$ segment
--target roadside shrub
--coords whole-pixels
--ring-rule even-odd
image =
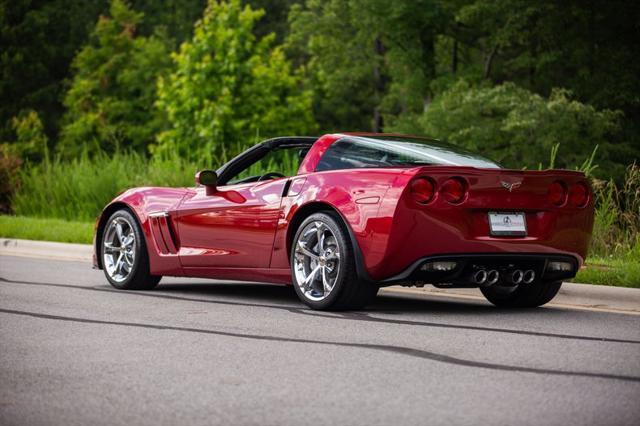
[[[136,152],[117,152],[112,155],[103,152],[90,156],[86,151],[76,159],[64,161],[60,155],[53,160],[45,159],[41,164],[27,164],[19,171],[17,166],[12,166],[13,173],[22,183],[13,196],[11,204],[16,215],[81,221],[94,220],[106,204],[117,195],[127,189],[140,186],[160,186],[177,187],[194,186],[194,175],[199,170],[217,168],[248,147],[237,144],[231,147],[232,151],[223,153],[211,163],[207,161],[192,162],[181,157],[174,153],[166,153],[149,158]],[[292,175],[297,171],[299,160],[293,153],[281,152],[283,154],[264,161],[251,167],[242,177],[260,174],[270,171],[280,171]],[[0,161],[4,161],[4,157],[0,157]]]
[[[471,85],[463,79],[435,98],[432,104],[420,115],[405,115],[390,127],[389,131],[429,135],[484,154],[511,168],[534,168],[540,163],[546,161],[547,154],[556,144],[561,144],[561,149],[557,156],[556,166],[562,168],[572,167],[582,161],[585,153],[589,153],[598,145],[598,173],[620,179],[625,169],[612,161],[612,154],[622,149],[628,149],[627,158],[633,158],[634,152],[619,141],[621,113],[617,111],[601,110],[573,99],[568,91],[554,88],[548,99],[509,82],[493,87]]]
[[[8,144],[0,144],[0,213],[5,214],[11,212],[10,199],[18,184],[18,176],[22,160],[10,150]]]
[[[605,181],[595,179],[593,183],[596,206],[594,229],[591,246],[591,255],[599,257],[626,257],[636,260],[640,259],[640,166],[634,163],[628,167],[625,176],[624,183],[620,186],[616,185],[613,180]]]
[[[12,206],[15,213],[19,215],[82,221],[94,220],[105,205],[115,196],[128,188],[138,186],[192,186],[194,175],[199,166],[176,157],[151,160],[138,153],[118,153],[111,155],[100,153],[90,158],[86,153],[71,161],[62,161],[59,157],[54,160],[46,160],[38,165],[27,165],[18,173],[22,184],[13,197]]]
[[[32,110],[27,110],[12,118],[11,125],[15,137],[11,141],[0,143],[0,213],[11,213],[10,200],[20,184],[20,168],[24,162],[39,161],[45,158],[48,154],[48,139],[44,132],[43,125],[37,113]]]

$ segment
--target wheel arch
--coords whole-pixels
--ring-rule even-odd
[[[102,211],[97,223],[94,241],[94,250],[96,257],[96,265],[98,269],[103,269],[102,258],[101,243],[107,221],[113,213],[119,210],[127,210],[138,222],[139,227],[140,225],[140,220],[137,214],[133,208],[124,202],[120,201],[117,201],[110,204]]]
[[[331,212],[338,216],[343,227],[346,231],[354,253],[356,271],[360,279],[371,282],[372,281],[365,266],[364,260],[360,246],[355,236],[351,227],[348,222],[340,211],[332,205],[326,202],[319,201],[316,201],[305,204],[297,209],[289,223],[286,240],[287,250],[287,258],[290,259],[293,241],[293,239],[299,227],[306,218],[315,213],[322,212]]]

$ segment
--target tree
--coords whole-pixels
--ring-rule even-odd
[[[21,115],[14,117],[11,121],[12,127],[16,135],[15,142],[9,143],[9,150],[22,160],[26,160],[32,162],[37,162],[44,159],[48,150],[48,139],[45,133],[43,124],[37,113],[34,110],[24,111]]]
[[[169,59],[165,40],[159,35],[145,37],[136,35],[137,27],[144,15],[133,10],[122,0],[112,0],[110,6],[110,16],[101,16],[91,36],[91,42],[80,51],[73,62],[74,77],[63,102],[67,108],[58,149],[66,155],[75,155],[83,149],[91,151],[104,150],[111,152],[118,148],[129,148],[144,151],[161,127],[160,115],[152,108],[156,97],[155,79],[169,68]]]
[[[16,190],[20,185],[20,171],[25,160],[29,162],[38,161],[46,157],[48,140],[44,132],[43,125],[38,115],[35,111],[25,111],[19,116],[14,117],[11,121],[11,127],[15,134],[14,140],[10,142],[0,142],[0,212],[5,214],[11,212],[10,203],[12,197]]]
[[[560,143],[560,150],[556,162],[557,167],[574,167],[582,163],[595,146],[599,146],[598,155],[594,162],[602,168],[624,174],[624,167],[616,166],[611,157],[616,150],[628,150],[629,146],[615,143],[620,130],[621,113],[609,110],[597,110],[593,106],[575,101],[566,90],[555,89],[548,99],[510,83],[494,86],[473,86],[464,81],[460,81],[450,89],[440,95],[426,112],[416,117],[406,118],[394,127],[393,131],[425,134],[484,154],[512,168],[530,167],[535,169],[540,163],[545,164],[553,147]]]
[[[430,83],[436,77],[435,48],[437,34],[442,31],[450,15],[435,0],[399,0],[391,2],[384,0],[308,0],[304,6],[294,4],[290,13],[291,31],[287,41],[289,54],[301,58],[309,71],[309,80],[314,91],[314,112],[319,122],[326,128],[383,131],[387,121],[393,121],[395,115],[421,112],[432,97]]]
[[[139,25],[139,33],[143,35],[151,35],[159,29],[165,31],[172,44],[172,47],[176,48],[184,41],[191,37],[194,23],[202,13],[206,4],[206,0],[131,0],[131,4],[134,9],[144,13],[144,19]]]
[[[496,84],[506,81],[511,81],[542,96],[548,96],[555,87],[563,87],[571,91],[578,101],[590,104],[599,109],[621,110],[625,116],[621,119],[622,133],[620,138],[635,148],[631,150],[616,150],[609,152],[611,159],[623,164],[633,161],[628,156],[630,151],[638,153],[640,149],[640,81],[640,64],[636,53],[640,48],[637,23],[640,19],[640,3],[617,0],[567,1],[543,0],[533,2],[526,0],[474,0],[462,5],[454,12],[459,29],[456,35],[467,54],[475,59],[466,65],[481,72],[486,79]]]
[[[58,122],[63,113],[63,107],[61,101],[64,91],[63,80],[68,76],[70,62],[89,34],[92,22],[105,7],[107,1],[63,0],[0,0],[0,69],[2,74],[0,84],[0,140],[8,140],[13,131],[11,127],[11,119],[25,110],[36,110],[41,118],[47,135],[52,138],[57,132]]]
[[[210,161],[213,157],[234,150],[238,144],[245,145],[259,138],[288,134],[307,134],[315,129],[311,111],[311,94],[301,89],[299,74],[293,71],[281,48],[273,47],[273,34],[257,40],[252,31],[255,23],[263,14],[263,10],[252,10],[249,6],[241,7],[239,0],[219,1],[211,0],[201,20],[196,24],[193,39],[182,44],[179,52],[172,55],[175,68],[170,76],[159,78],[157,107],[165,114],[168,128],[159,134],[153,153],[160,155],[173,151],[192,159]]]

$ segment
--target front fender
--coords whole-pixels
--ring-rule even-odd
[[[172,213],[176,210],[182,200],[189,190],[184,188],[141,187],[127,190],[112,200],[102,211],[96,223],[96,231],[94,235],[94,267],[102,268],[100,245],[104,228],[109,217],[116,211],[122,209],[128,209],[137,219],[141,227],[145,240],[147,252],[149,257],[151,273],[155,275],[181,275],[182,269],[177,254],[167,253],[162,253],[152,232],[149,214],[159,212],[167,212],[170,218]],[[166,223],[171,226],[169,222]]]

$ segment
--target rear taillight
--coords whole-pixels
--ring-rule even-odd
[[[567,192],[565,184],[559,181],[554,181],[550,186],[548,190],[548,199],[553,205],[557,206],[561,206],[566,203],[567,196]]]
[[[583,183],[577,183],[572,185],[569,191],[569,198],[570,202],[573,206],[580,207],[585,207],[589,200],[589,190],[587,186]]]
[[[467,190],[466,183],[462,179],[458,178],[449,178],[441,187],[440,192],[443,198],[450,203],[454,204],[458,204],[462,202],[466,195]]]
[[[414,179],[411,183],[411,192],[413,196],[414,200],[420,204],[427,204],[434,199],[435,191],[435,185],[433,181],[428,178],[421,177]]]

